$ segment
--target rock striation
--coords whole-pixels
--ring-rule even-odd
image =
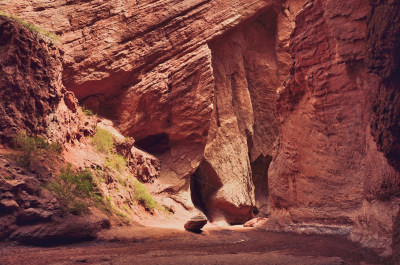
[[[160,182],[171,187],[165,190],[187,191],[190,179],[203,159],[205,145],[209,142],[209,161],[219,142],[224,145],[240,134],[236,147],[241,153],[239,158],[227,148],[224,160],[240,161],[240,172],[229,170],[229,162],[223,162],[226,169],[217,173],[219,178],[231,179],[232,185],[241,189],[243,194],[233,202],[230,198],[223,198],[234,209],[243,204],[246,213],[238,219],[248,219],[255,199],[252,184],[251,164],[248,153],[252,151],[253,161],[262,156],[266,157],[276,136],[276,125],[274,121],[274,100],[267,107],[263,106],[261,100],[257,100],[260,87],[268,82],[269,78],[258,78],[256,74],[274,74],[266,96],[272,99],[275,84],[279,83],[275,55],[275,39],[277,14],[281,8],[281,1],[263,0],[245,1],[241,0],[229,1],[204,0],[194,1],[108,1],[98,0],[89,2],[81,1],[34,1],[27,3],[10,0],[0,3],[0,8],[10,13],[17,14],[25,19],[60,35],[64,53],[63,83],[68,90],[73,91],[78,100],[96,112],[117,121],[119,129],[126,135],[134,137],[138,147],[155,155],[161,160]],[[231,36],[229,41],[236,55],[230,61],[235,62],[241,54],[249,58],[248,63],[237,62],[237,69],[220,69],[232,75],[240,73],[241,82],[249,82],[250,91],[245,83],[236,89],[246,89],[234,93],[235,97],[247,94],[247,106],[243,106],[243,115],[232,112],[231,116],[239,115],[240,130],[212,143],[208,133],[210,126],[213,112],[218,108],[224,108],[224,102],[214,104],[214,94],[220,93],[219,98],[225,97],[222,87],[224,80],[214,80],[214,68],[223,57],[220,53],[224,43],[222,35],[230,31],[238,31],[242,37],[240,52],[234,45],[235,33]],[[256,26],[259,22],[264,25],[245,35],[245,24]],[[264,119],[270,124],[266,129],[261,124]],[[265,34],[260,45],[257,34]],[[261,69],[265,64],[270,64],[270,70]],[[213,167],[219,166],[221,162],[213,161]],[[252,48],[257,49],[255,53],[245,51]],[[257,56],[264,53],[263,59],[258,61]],[[265,146],[258,144],[265,140],[269,143]],[[257,106],[253,119],[253,104]],[[224,197],[230,192],[221,190]],[[240,31],[234,28],[241,24]],[[248,147],[249,140],[252,147]]]
[[[48,244],[73,242],[93,239],[99,231],[110,227],[110,217],[92,208],[90,214],[81,216],[64,212],[61,208],[61,201],[56,193],[52,193],[48,187],[49,183],[58,179],[61,168],[66,166],[68,162],[79,168],[100,170],[104,167],[105,155],[96,153],[86,137],[93,134],[99,119],[93,116],[84,115],[73,93],[65,89],[61,80],[62,64],[62,53],[58,47],[36,32],[31,30],[15,19],[0,16],[0,102],[0,144],[0,240],[13,240],[28,244]],[[111,126],[111,135],[115,131],[114,148],[116,153],[126,158],[127,170],[131,173],[129,180],[135,178],[150,182],[159,175],[159,163],[156,158],[133,147],[133,139],[122,136]],[[121,185],[121,175],[109,170],[103,178],[107,178],[107,183],[98,186],[100,194],[116,197],[115,204],[122,207],[124,203],[134,196],[131,188],[128,192],[126,187]],[[44,138],[32,138],[23,143],[23,150],[13,150],[9,148],[17,134],[22,131],[33,137],[40,136]],[[53,147],[58,150],[50,150],[50,144],[42,149],[35,146],[38,139],[42,139],[42,144],[46,141],[56,143]],[[64,194],[68,193],[68,187],[63,190]],[[113,188],[118,187],[118,194]],[[59,180],[62,186],[66,183]]]
[[[282,229],[282,223],[286,230],[317,232],[339,234],[348,234],[355,240],[360,241],[368,246],[386,248],[389,255],[393,229],[393,221],[399,209],[397,190],[399,177],[399,173],[379,150],[383,150],[378,141],[378,146],[371,135],[377,135],[376,128],[389,134],[391,130],[381,129],[386,122],[377,121],[377,117],[384,120],[386,115],[376,113],[391,109],[393,97],[382,103],[382,97],[375,97],[377,88],[383,86],[381,79],[368,71],[373,63],[369,63],[369,68],[363,65],[367,55],[367,43],[371,44],[376,27],[370,23],[375,19],[368,18],[371,7],[367,1],[354,1],[343,3],[335,1],[316,0],[307,2],[296,19],[296,26],[292,35],[290,44],[293,63],[290,74],[284,89],[279,92],[278,104],[279,120],[279,137],[275,145],[275,151],[269,172],[269,192],[274,213],[265,227]],[[382,142],[392,141],[392,137],[379,136]],[[395,116],[399,114],[395,109],[390,115]],[[394,145],[386,149],[396,150]],[[371,32],[366,35],[368,26]]]
[[[40,52],[34,56],[18,47],[6,51],[0,61],[2,66],[1,92],[5,102],[0,120],[0,137],[8,137],[15,127],[34,130],[65,139],[79,139],[83,132],[77,124],[63,122],[76,115],[77,103],[71,92],[84,104],[100,115],[112,119],[122,134],[135,138],[136,149],[127,152],[134,157],[129,161],[147,183],[157,178],[163,188],[158,193],[167,193],[190,209],[192,201],[212,222],[222,218],[233,224],[244,223],[256,215],[270,218],[261,227],[272,230],[345,235],[370,247],[384,249],[383,254],[388,255],[393,247],[394,257],[398,257],[398,230],[400,186],[399,108],[400,6],[396,1],[384,0],[286,0],[235,0],[231,1],[213,0],[111,1],[99,0],[29,1],[5,0],[0,3],[0,9],[20,16],[60,35],[64,59],[59,59],[59,51],[51,45],[37,43],[32,46]],[[10,103],[20,81],[13,73],[26,79],[36,75],[29,89],[37,92],[39,87],[50,88],[29,98],[28,91],[18,104]],[[3,48],[6,42],[29,40],[29,36],[15,36],[7,21],[1,20]],[[42,72],[22,73],[16,60],[45,66]],[[1,204],[11,210],[15,205],[11,200]]]

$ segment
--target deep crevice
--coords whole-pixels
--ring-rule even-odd
[[[252,175],[253,182],[255,187],[255,201],[256,203],[254,213],[260,216],[268,216],[271,211],[271,207],[269,199],[268,173],[269,166],[272,160],[272,157],[267,155],[267,156],[260,155],[255,161],[251,163]]]
[[[159,133],[161,134],[150,135],[146,137],[136,141],[135,146],[151,154],[160,154],[164,153],[169,150],[170,150],[170,142],[169,135],[165,133]]]

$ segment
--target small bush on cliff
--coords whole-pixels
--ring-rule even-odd
[[[97,150],[103,153],[108,154],[110,153],[114,145],[114,141],[113,136],[110,132],[106,130],[101,128],[97,128],[96,131],[96,132],[92,139],[93,144]]]
[[[93,116],[95,115],[92,110],[91,110],[87,108],[83,105],[81,107],[83,113],[87,116]]]
[[[88,213],[88,205],[85,199],[92,199],[96,197],[95,191],[96,185],[92,174],[89,170],[85,170],[74,173],[71,164],[68,164],[66,168],[62,169],[57,179],[47,185],[47,189],[54,194],[58,201],[59,202],[62,213],[69,213],[79,215],[86,213]]]
[[[7,12],[0,11],[0,16],[6,17],[11,19],[19,23],[26,28],[32,32],[41,36],[44,36],[48,38],[49,40],[59,42],[60,40],[60,38],[56,35],[55,34],[45,30],[31,23],[25,21],[17,16],[6,13]]]
[[[39,136],[35,137],[28,136],[25,132],[20,132],[14,136],[12,143],[15,149],[21,151],[21,154],[17,155],[16,160],[18,165],[25,168],[30,168],[33,164],[38,163],[38,158],[41,152],[47,151],[51,155],[55,155],[60,153],[62,149],[61,145],[57,143],[48,143],[44,138]]]
[[[134,183],[135,195],[135,199],[140,203],[148,210],[153,211],[154,209],[157,205],[156,201],[153,198],[148,192],[145,186],[137,180],[135,180]]]
[[[115,170],[121,173],[122,172],[126,169],[127,161],[128,160],[124,157],[118,154],[112,154],[111,156],[107,157],[104,163],[104,165],[106,168],[110,168]]]

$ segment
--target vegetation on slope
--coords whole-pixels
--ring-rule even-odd
[[[15,155],[16,160],[18,165],[25,168],[29,169],[33,165],[38,163],[39,158],[43,153],[47,153],[50,157],[50,158],[60,154],[62,150],[61,145],[55,142],[51,143],[47,142],[44,138],[39,136],[35,137],[28,136],[26,133],[21,131],[21,132],[14,136],[12,144],[15,149],[20,151],[20,153]]]
[[[57,35],[53,33],[43,29],[18,17],[19,16],[9,14],[5,12],[1,11],[0,12],[0,16],[6,17],[11,19],[19,23],[26,28],[32,32],[41,36],[43,36],[47,38],[52,41],[58,42],[61,40],[60,39]]]

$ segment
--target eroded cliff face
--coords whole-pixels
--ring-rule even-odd
[[[371,134],[371,119],[376,124],[376,116],[385,117],[371,113],[371,103],[378,100],[370,95],[382,86],[381,80],[369,72],[363,65],[367,49],[366,45],[367,19],[371,7],[367,1],[352,1],[344,3],[319,0],[307,2],[296,19],[296,27],[291,39],[291,52],[294,63],[284,90],[279,93],[278,106],[280,126],[279,135],[269,173],[269,187],[274,213],[266,227],[273,229],[282,225],[288,230],[307,231],[340,234],[350,234],[352,238],[373,247],[381,247],[389,249],[391,243],[393,222],[398,210],[398,200],[393,193],[398,189],[399,174],[378,149]],[[380,110],[375,107],[375,111],[381,111],[389,106],[381,102]]]
[[[242,223],[252,217],[254,205],[268,214],[268,194],[267,171],[270,160],[272,147],[277,135],[277,127],[275,107],[275,101],[276,89],[282,81],[279,74],[276,44],[277,40],[278,13],[272,8],[261,15],[225,34],[209,44],[212,54],[212,62],[215,87],[214,108],[203,161],[192,179],[194,189],[200,189],[200,203],[211,219],[215,219],[219,216],[223,216],[231,223]],[[281,63],[281,70],[289,69],[288,65]]]
[[[207,43],[249,19],[255,19],[258,15],[275,6],[277,10],[271,14],[279,12],[280,1],[264,0],[242,1],[116,1],[45,1],[26,3],[11,0],[0,3],[1,8],[11,13],[17,13],[24,18],[61,35],[65,56],[63,82],[67,89],[73,91],[81,102],[100,114],[118,121],[119,127],[124,134],[135,138],[139,147],[159,157],[162,162],[160,180],[163,184],[171,186],[166,191],[175,193],[181,190],[188,191],[189,183],[189,176],[193,174],[202,160],[205,146],[207,142],[213,108],[214,92],[218,82],[214,81],[212,53]],[[244,141],[238,148],[243,152],[241,156],[243,166],[240,172],[234,173],[241,179],[248,179],[242,184],[251,180],[250,165],[247,156],[248,150]],[[250,188],[246,193],[248,206],[253,205],[254,197]],[[268,131],[257,125],[257,130],[264,134]],[[190,206],[190,200],[186,194],[184,201]],[[232,132],[231,137],[237,135]],[[271,103],[269,109],[273,108]]]
[[[0,109],[0,139],[9,141],[18,131],[23,130],[29,133],[46,135],[53,140],[61,143],[73,141],[82,137],[92,129],[84,125],[77,113],[77,101],[72,92],[67,92],[62,83],[62,52],[55,44],[36,37],[16,22],[11,20],[0,17],[1,56],[0,95],[2,103]]]
[[[271,215],[262,227],[282,231],[328,233],[346,235],[369,246],[389,250],[391,243],[398,240],[399,184],[399,67],[399,4],[394,1],[273,0],[231,1],[203,0],[127,1],[33,1],[24,3],[14,0],[0,2],[0,8],[57,33],[61,36],[64,55],[62,80],[67,90],[73,91],[82,104],[115,121],[124,135],[133,136],[138,147],[156,156],[161,161],[160,188],[156,193],[166,193],[189,209],[192,203],[214,221],[222,217],[230,223],[243,223],[258,213],[261,217]]]

